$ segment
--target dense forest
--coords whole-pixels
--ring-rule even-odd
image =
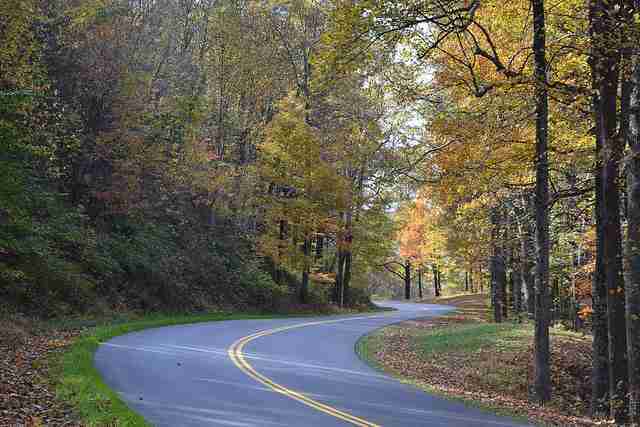
[[[638,42],[638,1],[561,1],[525,0],[508,2],[480,1],[381,1],[346,2],[338,6],[332,30],[336,51],[329,57],[344,72],[361,67],[344,59],[375,46],[394,50],[403,72],[396,72],[393,85],[400,94],[421,107],[423,122],[428,126],[426,160],[409,174],[419,184],[415,201],[406,205],[397,215],[403,227],[399,235],[400,253],[405,259],[407,278],[412,264],[421,272],[429,265],[433,270],[435,292],[439,291],[441,271],[452,270],[469,291],[489,281],[495,322],[501,322],[511,311],[519,318],[524,313],[535,320],[533,398],[542,404],[551,398],[549,366],[549,321],[563,318],[577,328],[586,320],[593,332],[592,415],[610,414],[619,425],[639,423],[640,370],[639,283],[639,121],[640,68]]]
[[[444,292],[490,292],[495,322],[531,319],[535,325],[532,398],[541,405],[551,399],[549,325],[560,320],[575,329],[591,330],[593,337],[592,414],[612,417],[618,425],[640,423],[640,4],[639,0],[510,0],[338,0],[334,1],[170,0],[3,0],[0,11],[0,312],[48,317],[127,310],[158,311],[197,311],[218,308],[278,310],[290,306],[365,306],[371,291],[421,297]]]
[[[367,297],[350,284],[361,285],[368,272],[392,249],[391,239],[392,223],[386,212],[392,201],[394,142],[388,139],[379,122],[392,103],[384,98],[382,83],[373,83],[368,69],[331,79],[313,64],[329,16],[318,6],[299,1],[280,7],[262,2],[228,1],[12,1],[2,2],[0,81],[2,117],[0,260],[0,293],[4,309],[45,316],[124,309],[159,310],[199,310],[214,307],[278,309],[290,304],[326,304],[330,299],[343,305],[366,304]]]

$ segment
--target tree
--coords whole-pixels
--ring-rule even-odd
[[[617,95],[619,80],[621,49],[621,42],[615,38],[620,33],[618,13],[622,13],[622,5],[617,2],[608,2],[595,0],[589,3],[590,13],[590,33],[593,51],[591,59],[593,86],[597,93],[594,99],[594,120],[596,124],[596,151],[597,159],[601,164],[599,171],[599,199],[597,226],[598,240],[602,242],[602,261],[603,277],[607,292],[606,297],[608,336],[609,399],[611,412],[618,423],[625,419],[627,383],[626,331],[624,309],[624,290],[622,286],[621,239],[619,203],[618,166],[624,143],[618,134]],[[594,343],[594,350],[598,350],[600,343]],[[601,273],[596,270],[596,278]]]
[[[278,224],[279,229],[264,235],[262,245],[263,251],[279,263],[283,261],[300,270],[303,275],[299,294],[302,302],[307,302],[310,267],[312,262],[310,242],[315,232],[331,217],[331,211],[341,206],[346,185],[329,162],[323,159],[323,151],[318,132],[308,125],[305,119],[306,107],[299,98],[293,97],[284,101],[280,106],[280,111],[269,126],[266,140],[260,147],[261,175],[271,188],[267,193],[269,204],[273,206],[268,217],[268,227],[273,231],[273,224]],[[287,246],[287,254],[280,253],[281,235],[281,225],[284,219],[287,224],[287,228],[291,230],[288,237],[292,239]],[[303,242],[301,248],[297,247],[299,241]]]
[[[528,291],[534,291],[526,262],[530,236],[535,233],[536,248],[535,301],[532,292],[528,292],[530,302],[535,302],[536,328],[536,373],[535,388],[538,401],[542,404],[550,398],[548,317],[549,307],[548,295],[550,246],[549,231],[549,210],[555,198],[561,199],[563,194],[549,195],[549,116],[548,93],[551,87],[557,100],[554,115],[566,108],[581,108],[580,104],[568,99],[586,91],[582,85],[585,81],[566,78],[569,74],[557,73],[555,82],[548,79],[546,35],[563,33],[579,40],[562,22],[554,21],[551,29],[547,29],[544,1],[533,1],[533,31],[524,36],[515,33],[497,16],[492,16],[489,8],[478,2],[409,5],[405,3],[394,8],[379,4],[364,6],[371,15],[385,17],[372,23],[364,21],[353,23],[355,38],[350,38],[344,24],[339,41],[355,46],[350,52],[362,53],[364,43],[382,40],[398,47],[400,39],[411,47],[421,61],[438,64],[434,78],[430,83],[441,90],[436,95],[461,104],[460,112],[442,107],[429,117],[432,131],[450,137],[429,160],[439,167],[428,167],[425,181],[434,182],[443,190],[445,203],[454,212],[463,204],[491,193],[503,204],[512,197],[513,187],[531,185],[531,175],[517,173],[524,152],[512,141],[527,140],[531,132],[536,135],[534,163],[536,196],[533,201],[536,229],[523,226],[528,220],[520,219],[523,256],[522,276]],[[502,243],[496,233],[493,240],[492,277],[496,318],[502,317],[504,286],[502,261]],[[481,135],[486,135],[488,146],[504,135],[508,143],[496,147],[487,160],[478,160],[480,173],[472,174],[467,181],[463,171],[475,170],[469,166],[475,154],[472,148]],[[536,121],[518,127],[517,119],[512,121],[508,132],[504,132],[505,113],[527,111],[529,105],[536,108]],[[574,58],[561,46],[553,44],[553,58]],[[521,53],[525,50],[532,51],[535,63],[531,73]],[[419,93],[436,97],[434,91],[419,87]],[[488,119],[494,110],[497,114],[495,124]],[[344,15],[345,20],[358,16],[358,12]],[[466,197],[456,197],[454,189],[458,189]],[[427,32],[428,22],[438,30]],[[526,4],[512,4],[515,11]],[[529,48],[513,48],[529,42]],[[484,176],[488,180],[479,184],[479,176]],[[513,159],[512,167],[502,159]],[[522,99],[532,99],[531,104],[523,103]],[[526,217],[529,207],[525,203],[525,214],[520,217]],[[518,93],[527,95],[517,98],[511,98]],[[462,140],[468,147],[457,147]],[[486,157],[488,152],[475,149]],[[469,111],[477,114],[475,122]],[[362,34],[374,34],[369,39]],[[521,19],[526,15],[515,12]],[[512,263],[518,258],[508,257]],[[496,185],[499,177],[502,186]],[[498,138],[494,129],[499,129]]]
[[[534,23],[533,48],[535,60],[535,74],[536,84],[535,88],[536,118],[536,195],[535,200],[536,222],[536,246],[537,251],[536,264],[536,296],[535,301],[536,311],[535,346],[535,379],[534,386],[537,398],[541,404],[547,401],[551,398],[551,388],[549,358],[549,315],[548,302],[549,258],[548,183],[549,176],[548,171],[547,143],[548,133],[548,111],[546,45],[546,32],[544,4],[544,0],[532,0],[533,18]]]
[[[629,129],[627,139],[629,151],[625,159],[627,204],[627,230],[625,250],[626,272],[627,276],[625,280],[626,316],[629,375],[629,422],[633,425],[640,425],[640,53],[635,45],[632,49],[630,71],[631,85],[629,97]],[[636,0],[634,4],[634,12],[630,21],[637,24],[640,11],[640,2]],[[631,40],[637,40],[638,36],[636,25],[635,34],[631,34]]]

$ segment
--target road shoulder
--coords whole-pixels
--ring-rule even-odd
[[[487,303],[484,296],[468,295],[428,302],[457,306],[457,311],[437,318],[416,319],[385,327],[364,337],[358,342],[356,349],[360,357],[375,368],[436,395],[457,400],[498,414],[514,416],[544,425],[581,426],[596,425],[586,417],[589,402],[590,340],[588,336],[556,328],[552,330],[553,381],[555,396],[551,403],[543,408],[529,402],[527,380],[532,374],[532,323],[524,321],[520,323],[511,321],[498,325],[488,322]]]

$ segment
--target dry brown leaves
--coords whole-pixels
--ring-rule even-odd
[[[48,374],[49,364],[49,356],[68,345],[77,334],[77,331],[51,331],[47,334],[37,333],[23,324],[0,319],[0,426],[79,426],[71,409],[57,400]]]
[[[466,316],[462,313],[437,319],[426,319],[409,321],[383,329],[378,334],[380,345],[373,357],[381,366],[396,375],[422,386],[452,397],[459,397],[476,401],[488,406],[509,409],[530,419],[547,424],[562,426],[592,426],[598,424],[587,417],[590,394],[589,378],[591,359],[591,350],[589,341],[556,336],[552,340],[552,378],[554,394],[553,401],[542,407],[530,402],[528,383],[533,374],[533,348],[527,343],[519,350],[506,350],[492,346],[471,354],[463,352],[451,352],[426,356],[417,348],[415,337],[426,329],[479,321],[476,316]]]

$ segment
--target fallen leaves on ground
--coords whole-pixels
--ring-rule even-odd
[[[0,426],[78,426],[77,418],[70,407],[62,403],[55,398],[54,385],[50,383],[48,372],[50,356],[69,345],[78,332],[74,331],[56,331],[36,332],[25,326],[26,322],[19,323],[1,319],[2,324],[0,328]]]
[[[448,396],[469,399],[491,407],[508,409],[532,420],[559,426],[591,426],[599,424],[587,417],[590,395],[591,344],[588,338],[581,339],[577,336],[553,336],[552,341],[552,378],[554,394],[553,400],[543,407],[529,401],[530,392],[528,384],[533,375],[533,349],[530,337],[522,336],[520,345],[503,348],[499,346],[489,345],[471,353],[460,350],[427,354],[419,348],[417,337],[424,336],[427,330],[483,321],[478,308],[484,304],[480,299],[469,297],[456,300],[448,300],[447,304],[463,306],[457,313],[436,319],[424,319],[408,321],[382,329],[375,336],[376,346],[372,355],[375,361],[386,370],[418,385],[441,393]]]

